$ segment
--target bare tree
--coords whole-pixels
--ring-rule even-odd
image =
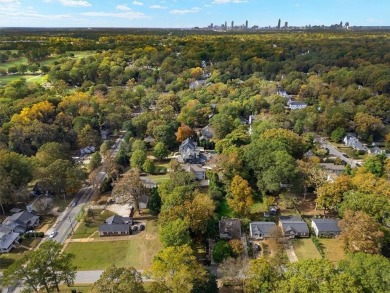
[[[130,203],[134,204],[136,210],[139,212],[139,201],[140,197],[148,192],[148,189],[144,187],[143,183],[139,177],[139,171],[136,169],[132,169],[123,175],[124,176],[114,183],[114,187],[112,193],[113,198],[120,203]]]

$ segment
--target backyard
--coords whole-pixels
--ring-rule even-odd
[[[310,238],[306,239],[293,239],[292,242],[295,253],[298,259],[298,260],[311,259],[321,259],[321,256],[319,252],[313,242]]]
[[[97,232],[100,225],[109,217],[116,214],[112,212],[107,210],[106,210],[102,212],[102,210],[91,210],[92,214],[88,217],[88,221],[83,220],[79,223],[75,232],[72,236],[71,238],[74,239],[78,239],[92,237],[96,238],[100,236],[95,232]]]
[[[328,239],[320,238],[319,241],[322,244],[323,250],[325,254],[325,258],[332,262],[333,263],[337,263],[345,257],[345,254],[343,249],[338,239]]]
[[[139,233],[120,240],[112,240],[108,237],[104,238],[95,239],[89,242],[69,242],[65,250],[66,252],[75,254],[74,262],[77,266],[79,270],[87,270],[104,269],[113,264],[119,267],[121,266],[128,267],[133,266],[138,269],[147,269],[151,264],[154,256],[162,247],[158,235],[156,221],[152,220],[147,222],[145,231]]]

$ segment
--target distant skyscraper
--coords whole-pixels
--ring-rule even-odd
[[[235,28],[234,27],[234,21],[232,21],[231,24],[231,29]]]
[[[247,30],[248,28],[248,20],[246,20],[245,27]]]
[[[278,22],[277,28],[280,29],[281,25],[281,19],[279,19]]]
[[[286,20],[284,27],[287,28],[288,28],[288,22]]]
[[[227,29],[227,21],[225,21],[225,29]]]
[[[213,23],[211,23],[210,27],[213,28]]]

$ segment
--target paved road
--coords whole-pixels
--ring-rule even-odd
[[[61,215],[57,219],[57,220],[50,230],[48,230],[47,235],[50,235],[51,231],[56,231],[59,233],[52,239],[63,244],[70,234],[77,223],[76,218],[83,208],[85,204],[89,202],[94,193],[93,187],[89,186],[81,189],[78,193],[76,197]],[[113,157],[117,154],[123,141],[123,137],[119,137],[115,142],[113,149]],[[99,186],[105,178],[105,172],[99,172],[93,183]]]
[[[329,154],[338,157],[343,161],[350,165],[353,168],[357,167],[358,161],[351,158],[346,157],[344,153],[341,152],[334,146],[328,141],[324,138],[319,136],[315,139],[319,144],[320,142],[320,146],[329,150]]]

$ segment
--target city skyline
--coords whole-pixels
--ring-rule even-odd
[[[390,2],[386,0],[377,0],[370,4],[362,0],[330,0],[326,1],[312,0],[295,0],[291,1],[283,0],[268,1],[262,0],[206,0],[198,1],[190,0],[178,1],[134,0],[130,1],[118,0],[107,1],[96,0],[0,0],[0,27],[127,27],[180,28],[203,27],[213,23],[217,25],[224,24],[226,20],[230,26],[232,22],[236,25],[267,27],[267,26],[276,27],[280,18],[282,27],[287,21],[290,26],[323,25],[327,26],[347,21],[353,26],[389,26]]]

